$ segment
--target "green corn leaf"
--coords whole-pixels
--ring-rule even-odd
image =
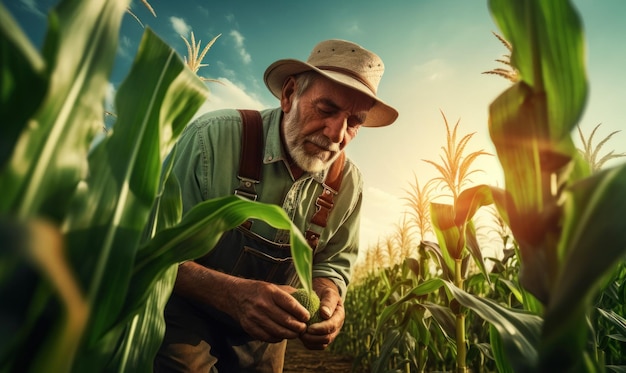
[[[404,334],[404,330],[399,330],[394,328],[386,331],[384,337],[385,341],[378,357],[374,362],[372,366],[372,372],[389,372],[389,370],[385,369],[385,366],[388,361],[392,361],[393,357],[399,355],[398,345],[402,342],[402,339]],[[390,372],[399,372],[399,370],[393,370]]]
[[[587,96],[587,84],[585,66],[585,48],[580,18],[569,0],[536,1],[530,0],[517,1],[499,0],[489,0],[489,6],[496,22],[502,31],[506,40],[513,46],[511,61],[514,67],[518,69],[522,80],[531,87],[535,94],[545,94],[550,109],[546,116],[547,122],[538,124],[542,126],[549,138],[555,141],[570,139],[570,133],[576,125],[583,111]]]
[[[122,311],[121,325],[132,315],[132,319],[125,324],[126,328],[123,335],[119,337],[123,341],[119,350],[115,353],[109,370],[114,371],[132,373],[147,370],[152,364],[165,332],[165,322],[163,316],[164,309],[175,283],[178,267],[172,264],[164,273],[154,280],[154,287],[144,289],[148,295],[146,301],[138,306],[139,310]],[[182,220],[182,202],[180,186],[177,178],[170,173],[173,159],[176,153],[174,148],[171,156],[164,166],[163,177],[166,181],[162,185],[153,210],[155,218],[149,223],[143,233],[149,236],[146,241],[152,238],[156,232],[173,227]]]
[[[626,196],[623,192],[626,188],[626,163],[616,167],[602,171],[573,185],[566,193],[568,197],[565,202],[564,211],[564,220],[562,238],[559,244],[559,254],[563,259],[562,271],[554,286],[554,294],[549,309],[556,310],[581,298],[581,294],[585,294],[597,287],[608,271],[612,270],[626,252],[626,233],[623,222],[623,214],[626,209]]]
[[[487,298],[479,298],[460,289],[450,282],[444,282],[448,290],[459,303],[475,312],[482,318],[494,326],[500,335],[509,362],[515,372],[533,372],[538,362],[538,354],[537,347],[539,343],[543,321],[541,317],[519,310],[506,308]]]
[[[133,261],[147,220],[159,187],[159,177],[167,148],[182,130],[184,126],[206,98],[207,90],[201,81],[188,69],[174,51],[148,29],[144,34],[136,59],[128,76],[119,89],[116,99],[118,117],[111,134],[94,148],[89,157],[89,176],[77,195],[66,220],[67,234],[71,255],[88,294],[89,300],[96,310],[91,320],[90,329],[85,340],[87,347],[99,340],[119,317],[132,271]],[[137,94],[137,87],[142,87],[142,94]]]
[[[579,19],[568,0],[558,0],[546,2],[529,0],[514,2],[503,0],[493,0],[488,3],[492,13],[506,39],[514,46],[510,62],[520,71],[521,81],[510,88],[494,101],[490,107],[490,133],[505,173],[507,191],[511,194],[516,210],[527,215],[522,219],[513,221],[513,229],[519,239],[526,240],[532,231],[524,222],[537,221],[543,208],[543,188],[548,181],[542,173],[542,169],[557,168],[577,154],[569,133],[576,125],[584,108],[587,92],[587,86],[584,68],[584,47]]]
[[[520,82],[504,92],[489,107],[490,125],[489,129],[491,138],[496,148],[499,160],[505,176],[506,189],[511,198],[511,203],[506,206],[512,230],[522,230],[517,227],[525,222],[516,220],[519,213],[532,214],[537,214],[543,199],[541,187],[542,179],[540,166],[539,141],[538,142],[539,132],[534,127],[537,120],[533,116],[537,106],[544,107],[545,103],[541,102],[541,98],[534,98],[526,83]]]
[[[455,212],[455,223],[460,226],[470,221],[480,207],[489,205],[494,202],[492,195],[492,187],[485,185],[479,185],[465,190],[460,193],[454,206]]]
[[[490,106],[490,135],[504,171],[506,188],[510,201],[506,206],[508,212],[511,230],[520,246],[522,261],[522,281],[525,287],[544,303],[548,302],[553,280],[559,270],[553,243],[558,241],[558,220],[555,216],[556,200],[553,183],[556,176],[559,187],[586,174],[570,134],[571,130],[576,126],[584,107],[587,95],[587,82],[584,68],[585,58],[582,30],[579,17],[568,0],[542,1],[525,0],[514,2],[503,0],[490,0],[489,5],[493,16],[508,41],[513,45],[511,64],[519,70],[521,80],[501,94]]]
[[[437,203],[431,203],[431,218],[433,227],[437,236],[442,255],[446,265],[453,273],[454,265],[454,260],[463,258],[463,252],[466,247],[474,259],[482,273],[488,278],[483,258],[476,237],[476,233],[472,221],[474,215],[479,208],[494,203],[494,198],[491,192],[493,188],[486,185],[480,185],[465,190],[460,193],[454,205],[450,205]]]
[[[514,372],[507,360],[505,351],[503,347],[502,340],[496,328],[491,324],[489,326],[489,331],[491,350],[497,369],[498,373],[512,373]]]
[[[600,308],[596,308],[599,314],[612,324],[619,333],[615,338],[624,342],[626,341],[626,319],[622,316],[618,314],[613,310],[607,311]]]
[[[507,278],[498,278],[498,282],[505,284],[509,292],[514,296],[516,300],[522,304],[524,303],[523,294],[518,285],[511,281],[506,279]]]
[[[450,279],[454,279],[453,270],[446,265],[443,251],[438,243],[430,241],[423,241],[419,244],[424,248],[424,252],[429,254],[432,257],[437,260],[437,264],[441,269],[443,273],[443,278]]]
[[[586,342],[586,333],[585,316],[592,297],[606,277],[623,257],[626,250],[626,234],[623,223],[623,213],[626,209],[626,198],[623,192],[626,187],[626,164],[596,174],[575,184],[566,193],[567,197],[564,208],[564,220],[562,239],[559,246],[559,253],[563,257],[562,268],[554,284],[551,300],[546,309],[545,356],[547,362],[551,360],[550,354],[563,354],[570,357],[572,361],[578,361],[581,356],[576,351],[583,349]],[[563,347],[565,340],[570,347],[576,345],[579,349]]]
[[[460,232],[454,221],[455,217],[454,206],[446,204],[435,203],[431,203],[430,215],[434,231],[435,231],[443,260],[442,266],[445,265],[450,273],[454,274],[455,265],[454,260],[461,257],[463,247],[459,247],[462,239]]]
[[[3,299],[0,344],[0,371],[23,371],[34,372],[47,371],[64,372],[69,371],[80,342],[90,311],[80,288],[68,263],[65,259],[65,246],[61,231],[48,221],[40,219],[32,219],[25,223],[17,222],[0,221],[0,241],[4,244],[0,253],[0,262],[3,270],[0,279],[0,298]],[[51,298],[55,299],[57,308],[45,307]],[[42,314],[47,317],[43,325],[39,319]]]
[[[133,343],[132,349],[128,351],[124,366],[127,372],[133,372],[136,367],[141,367],[155,355],[163,335],[163,310],[166,302],[158,302],[155,307],[147,308],[146,303],[154,304],[155,300],[169,297],[173,284],[173,280],[168,288],[162,282],[169,283],[170,271],[180,262],[197,258],[207,254],[219,240],[223,232],[234,228],[251,218],[262,220],[277,228],[290,230],[294,264],[303,284],[312,290],[312,252],[299,230],[295,227],[282,208],[278,206],[249,201],[233,195],[203,202],[190,210],[178,225],[158,232],[155,237],[139,250],[122,315],[134,315],[139,313],[138,320],[121,319],[120,323],[138,323],[130,337],[126,337],[126,344]]]
[[[171,174],[172,162],[176,155],[176,147],[173,148],[171,157],[165,162],[162,179],[166,179],[162,185],[153,207],[153,214],[149,222],[144,230],[144,237],[142,243],[152,238],[157,232],[175,225],[179,223],[183,215],[182,200],[182,194],[180,184],[177,178]]]
[[[48,82],[45,73],[45,64],[43,59],[2,4],[0,2],[0,57],[0,74],[2,81],[2,89],[0,93],[0,118],[3,118],[3,124],[0,128],[0,168],[2,170],[12,152],[19,135],[26,126],[28,120],[40,105],[48,87]],[[5,211],[1,207],[0,211]]]
[[[30,117],[28,126],[20,135],[11,158],[0,176],[0,188],[3,192],[3,197],[0,201],[0,211],[10,211],[21,218],[42,214],[58,219],[62,218],[69,197],[85,170],[85,161],[90,141],[96,132],[102,129],[103,105],[109,75],[116,52],[119,28],[122,16],[128,5],[129,0],[63,0],[50,15],[48,30],[43,50],[49,84],[43,103],[35,112],[28,113]],[[28,87],[28,81],[15,83]],[[38,92],[42,87],[37,87],[34,92]]]
[[[283,209],[278,206],[249,201],[235,196],[229,196],[203,202],[191,209],[185,216],[179,225],[160,232],[143,248],[139,251],[129,292],[127,310],[131,310],[139,306],[147,294],[147,290],[158,276],[171,265],[203,256],[217,243],[222,233],[238,226],[250,218],[260,219],[278,229],[290,230],[290,241],[292,245],[292,254],[296,270],[305,289],[312,289],[312,253],[303,236],[288,218]]]
[[[152,371],[152,365],[165,331],[165,322],[163,316],[163,311],[173,288],[177,272],[177,266],[171,266],[155,283],[150,294],[137,311],[127,323],[120,323],[110,330],[107,336],[111,343],[103,346],[106,353],[103,360],[106,365],[99,371],[108,372],[131,373]],[[75,366],[75,371],[94,372],[94,359],[85,359],[78,362]]]
[[[454,340],[456,332],[456,317],[450,308],[442,306],[428,302],[425,302],[420,305],[429,311],[441,329],[450,339]]]
[[[443,286],[443,281],[437,278],[433,278],[425,281],[412,289],[404,296],[392,304],[384,308],[377,321],[376,331],[374,335],[377,336],[381,333],[387,322],[393,318],[404,305],[406,303],[415,301],[418,297],[429,294]]]

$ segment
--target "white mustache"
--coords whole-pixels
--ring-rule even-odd
[[[340,148],[339,149],[339,144],[333,142],[324,136],[322,135],[312,135],[307,138],[307,142],[308,141],[314,144],[319,147],[331,152],[339,152]]]

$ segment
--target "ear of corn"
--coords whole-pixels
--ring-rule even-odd
[[[319,313],[320,301],[319,297],[314,291],[309,293],[306,289],[299,289],[291,295],[308,310],[311,316],[307,323],[309,325],[317,323],[323,321]]]

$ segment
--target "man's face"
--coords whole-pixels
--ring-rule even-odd
[[[321,78],[314,81],[308,89],[298,98],[294,90],[280,101],[284,112],[284,132],[287,149],[290,155],[299,167],[305,171],[313,173],[321,171],[329,167],[351,140],[355,137],[369,110],[374,103],[373,99],[359,92],[336,83],[326,78]]]

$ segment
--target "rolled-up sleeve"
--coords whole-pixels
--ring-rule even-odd
[[[331,279],[337,286],[342,297],[345,298],[347,287],[350,281],[353,267],[358,255],[359,245],[360,221],[360,210],[362,198],[362,194],[359,194],[355,208],[342,225],[337,230],[333,236],[322,250],[315,255],[313,267],[313,277],[323,277]]]
[[[352,274],[352,270],[358,256],[360,229],[360,221],[362,198],[362,177],[358,168],[348,159],[344,168],[344,176],[339,195],[335,199],[335,204],[329,218],[327,227],[323,230],[321,245],[316,252],[313,261],[313,277],[325,277],[331,279],[337,286],[341,295],[345,298],[346,291]]]

